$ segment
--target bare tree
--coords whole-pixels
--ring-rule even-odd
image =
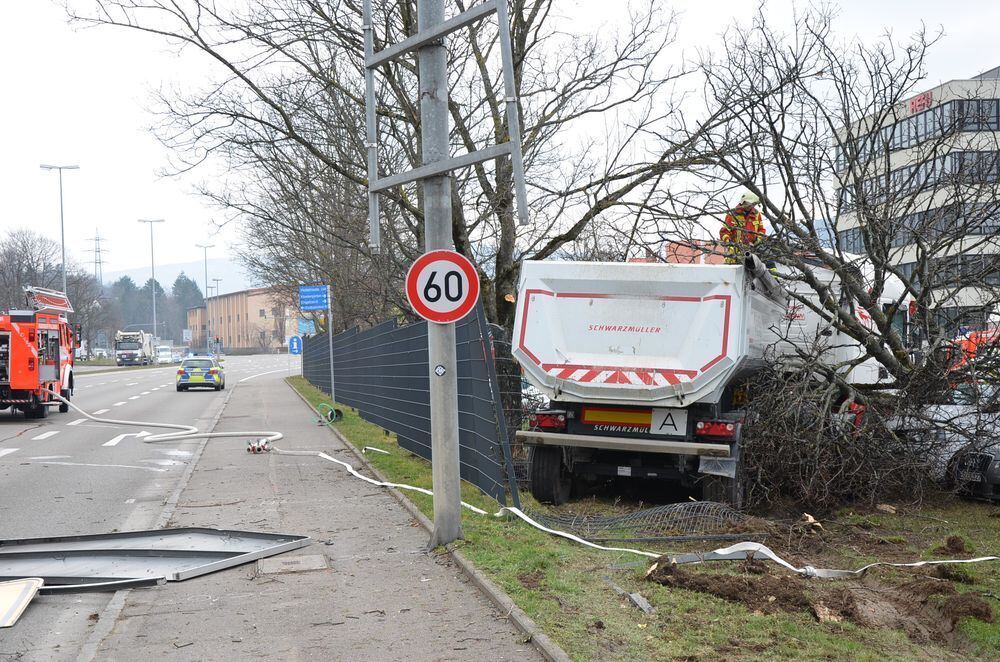
[[[71,11],[78,21],[137,29],[202,53],[222,71],[215,84],[199,93],[163,98],[164,120],[159,132],[165,143],[177,149],[183,168],[217,156],[231,168],[226,187],[207,190],[257,241],[250,253],[280,251],[294,232],[312,255],[355,253],[370,258],[363,231],[366,177],[362,103],[363,59],[360,5],[356,0],[260,0],[243,9],[224,11],[208,1],[95,0],[93,12]],[[675,33],[674,17],[658,10],[654,1],[630,14],[623,29],[580,35],[567,34],[557,26],[557,2],[516,0],[511,7],[514,62],[532,217],[530,227],[519,227],[514,219],[510,162],[502,159],[453,173],[453,238],[457,249],[477,262],[483,282],[483,300],[490,319],[510,328],[520,260],[549,258],[579,238],[595,219],[619,216],[626,223],[634,208],[652,195],[664,172],[686,162],[682,137],[650,152],[643,143],[652,131],[673,136],[682,128],[668,85],[682,75],[664,62]],[[495,25],[486,20],[450,38],[452,142],[457,153],[507,140]],[[383,172],[396,172],[421,165],[415,63],[406,60],[381,66],[378,72],[379,147]],[[342,272],[352,288],[359,282],[379,283],[372,295],[398,292],[398,280],[423,246],[423,222],[418,187],[403,186],[386,193],[384,208],[385,255],[355,272]],[[404,0],[376,9],[376,50],[415,32],[415,1]],[[253,254],[249,260],[266,279],[276,261]],[[331,268],[308,259],[298,280]]]

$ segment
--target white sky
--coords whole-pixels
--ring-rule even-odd
[[[212,174],[206,170],[180,179],[158,177],[157,172],[167,164],[167,151],[149,134],[151,91],[166,86],[204,83],[206,61],[192,50],[177,58],[153,37],[110,28],[79,30],[70,29],[60,6],[45,0],[15,0],[5,3],[0,28],[0,83],[3,89],[0,119],[4,132],[0,149],[0,230],[24,225],[59,240],[58,175],[38,169],[41,163],[78,164],[82,169],[63,173],[67,247],[71,259],[86,265],[92,263],[91,240],[98,229],[109,252],[104,256],[106,273],[149,265],[149,228],[136,222],[137,218],[164,218],[168,222],[156,226],[156,262],[162,264],[199,260],[202,254],[196,243],[215,243],[211,257],[225,257],[237,234],[229,228],[217,237],[210,234],[211,220],[222,216],[190,191],[196,182]],[[1000,51],[995,36],[1000,20],[1000,3],[995,0],[968,0],[958,3],[924,0],[843,0],[839,33],[871,38],[890,25],[901,40],[923,22],[934,28],[942,25],[947,35],[931,54],[929,87],[953,78],[966,78],[1000,64]],[[680,39],[685,49],[712,47],[718,34],[730,21],[751,15],[757,4],[743,0],[679,0],[668,5],[681,12]],[[599,26],[619,13],[620,3],[603,0],[557,0],[561,15]],[[787,17],[794,3],[787,0],[775,0],[767,5],[776,17]]]

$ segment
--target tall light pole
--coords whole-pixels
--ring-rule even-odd
[[[53,165],[41,164],[40,168],[47,171],[58,170],[59,188],[60,220],[61,236],[62,266],[62,289],[63,293],[67,293],[66,254],[64,222],[63,193],[62,174],[64,170],[74,170],[79,169],[79,165]]]
[[[208,293],[209,288],[208,284],[207,267],[207,250],[215,245],[207,245],[197,244],[195,245],[204,249],[204,272],[205,294],[205,310],[206,330],[205,328],[206,336],[206,353],[209,352],[208,327]]]
[[[155,223],[164,223],[165,219],[138,219],[138,222],[149,224],[150,232],[151,268],[152,311],[153,323],[153,338],[155,341],[158,330],[156,315],[156,292],[155,269],[154,247],[153,234],[153,227]]]
[[[221,295],[221,292],[219,284],[223,279],[219,278],[214,278],[212,279],[215,284],[214,288],[215,292],[215,296],[218,297]],[[217,332],[221,334],[222,331],[221,326],[221,320],[220,322],[220,328],[217,329]],[[220,340],[219,344],[222,344],[220,334]],[[208,311],[206,307],[206,316]],[[218,346],[216,350],[218,353]]]

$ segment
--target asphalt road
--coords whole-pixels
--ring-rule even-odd
[[[201,441],[145,444],[135,434],[164,432],[152,426],[139,428],[94,423],[73,411],[63,414],[52,408],[46,420],[27,420],[20,412],[0,411],[0,539],[72,535],[155,528],[160,522],[167,500],[177,489]],[[225,359],[227,391],[199,390],[175,392],[176,366],[96,374],[78,374],[73,402],[92,414],[107,418],[192,424],[205,430],[222,410],[227,393],[244,381],[266,377],[273,379],[299,372],[298,358],[281,355],[233,356]],[[67,654],[48,659],[75,659],[93,624],[87,617],[102,611],[113,594],[79,594],[37,598],[14,629],[0,630],[0,659],[25,651],[62,650]]]

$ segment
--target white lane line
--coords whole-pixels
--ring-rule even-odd
[[[13,453],[19,450],[18,448],[8,448],[4,449],[0,449],[0,457]]]
[[[115,403],[111,406],[116,407],[121,406],[125,404],[127,404],[127,402],[123,401]]]
[[[127,399],[130,400],[135,400],[140,398],[142,396],[135,395],[137,396],[131,396]]]
[[[138,382],[134,382],[130,383],[127,383],[126,386],[133,386],[138,384]]]
[[[47,439],[59,433],[57,429],[56,431],[52,431],[46,432],[32,438],[32,440],[42,440]]]
[[[152,387],[152,391],[157,391],[161,389],[163,387],[158,386],[153,388]]]
[[[158,472],[167,472],[169,469],[141,466],[130,465],[110,464],[78,463],[66,462],[42,461],[31,463],[34,464],[70,466],[105,467],[106,468],[124,468],[137,469]]]
[[[280,372],[285,372],[288,368],[283,368],[281,369],[273,370],[252,375],[239,380],[237,380],[241,383],[253,379],[257,377],[269,374]]]
[[[145,395],[149,395],[150,393],[150,391],[144,391],[139,394],[143,396]]]
[[[107,409],[101,409],[91,413],[93,414],[91,415],[100,415],[106,413],[111,410]]]
[[[89,419],[82,418],[78,419],[66,424],[68,426],[75,426],[79,425]]]
[[[115,446],[124,439],[130,437],[142,438],[151,434],[147,431],[142,431],[138,433],[125,433],[121,434],[106,442],[102,445],[106,447],[111,447]]]
[[[130,498],[125,501],[126,504],[131,504],[135,503],[136,499],[134,498]]]
[[[55,455],[53,456],[32,456],[27,459],[35,461],[38,460],[47,460],[68,459],[72,456],[64,455]]]

